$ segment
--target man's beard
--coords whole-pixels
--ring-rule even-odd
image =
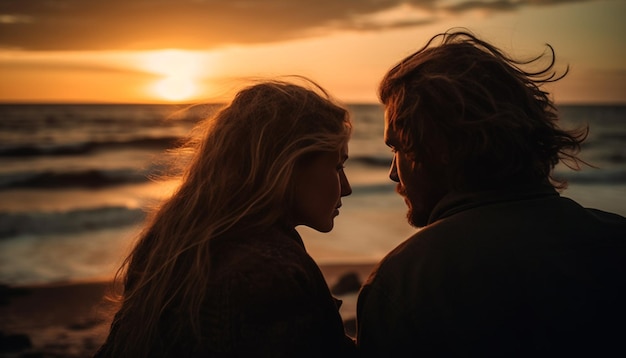
[[[407,212],[406,216],[408,223],[412,226],[416,228],[420,228],[426,226],[428,222],[429,217],[422,215],[420,216],[414,209],[415,203],[411,200],[405,188],[399,183],[396,187],[396,191],[399,195],[403,197],[407,206]]]
[[[415,211],[411,208],[409,208],[407,213],[407,217],[408,223],[412,226],[416,228],[421,228],[428,225],[429,217],[421,215],[421,216],[416,215]]]

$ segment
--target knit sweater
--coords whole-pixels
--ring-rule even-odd
[[[355,354],[354,341],[345,335],[337,301],[333,298],[318,266],[308,254],[300,237],[294,229],[276,226],[268,230],[252,234],[219,238],[212,242],[211,251],[210,282],[208,286],[205,302],[201,310],[201,340],[194,339],[192,334],[175,335],[170,328],[172,321],[182,319],[176,306],[164,312],[159,326],[160,339],[154,344],[149,356],[175,357],[313,357],[334,356],[349,357]],[[107,348],[107,343],[100,351],[100,357],[106,357]],[[122,321],[113,324],[123,325]]]

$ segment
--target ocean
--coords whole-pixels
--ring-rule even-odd
[[[130,248],[141,225],[145,209],[163,198],[176,183],[157,184],[149,177],[160,170],[158,160],[166,150],[187,134],[195,122],[216,108],[208,105],[182,115],[176,105],[55,104],[2,104],[0,108],[0,284],[23,285],[110,279]],[[353,188],[353,194],[343,200],[343,205],[332,232],[323,235],[308,228],[298,227],[309,253],[320,263],[371,263],[380,259],[390,250],[417,230],[406,223],[404,202],[394,191],[395,186],[387,177],[391,153],[383,142],[383,109],[377,104],[349,104],[354,124],[354,132],[350,144],[350,158],[346,165],[346,172]],[[560,166],[556,169],[557,176],[568,179],[570,185],[562,194],[586,206],[626,215],[626,106],[570,106],[559,107],[562,117],[561,126],[568,128],[588,124],[591,132],[580,156],[596,167],[574,172]]]

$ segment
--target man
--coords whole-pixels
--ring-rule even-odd
[[[575,155],[586,135],[586,131],[568,132],[558,128],[555,106],[540,86],[560,79],[553,70],[554,52],[548,44],[550,59],[543,69],[523,70],[524,65],[542,65],[538,58],[527,61],[517,61],[468,32],[459,31],[436,35],[422,49],[404,59],[386,74],[378,91],[385,108],[385,142],[394,152],[390,175],[407,204],[409,223],[422,229],[388,254],[376,268],[360,292],[357,311],[357,344],[364,357],[498,356],[567,356],[583,354],[599,357],[626,351],[626,219],[618,215],[584,207],[558,193],[566,184],[551,177],[554,166],[561,160],[575,168],[579,162]]]

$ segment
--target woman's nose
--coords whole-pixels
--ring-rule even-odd
[[[389,174],[389,178],[393,181],[395,182],[399,182],[399,179],[397,169],[396,157],[394,154],[390,168]]]
[[[341,186],[341,196],[347,196],[351,194],[352,193],[352,189],[348,179],[344,171],[341,171],[341,175],[340,173],[341,178],[340,182]]]

